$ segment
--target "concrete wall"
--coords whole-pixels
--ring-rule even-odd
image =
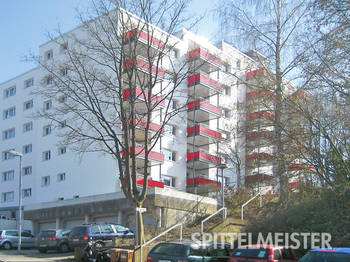
[[[18,229],[18,225],[17,220],[14,220],[0,219],[0,228],[1,230],[10,229]],[[33,231],[33,225],[32,221],[28,220],[24,220],[23,222],[22,220],[22,226],[23,230],[30,230],[32,233]]]

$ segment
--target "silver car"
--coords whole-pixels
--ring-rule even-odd
[[[0,230],[0,247],[1,247],[8,250],[13,248],[17,248],[18,247],[19,237],[18,230]],[[31,248],[35,247],[35,239],[33,235],[25,231],[21,234],[22,243],[21,241],[21,247],[27,248]]]

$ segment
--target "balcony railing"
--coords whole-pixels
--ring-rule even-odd
[[[123,66],[124,72],[126,72],[133,69],[134,67],[139,70],[145,73],[151,73],[152,75],[156,75],[162,78],[165,78],[165,71],[162,69],[154,65],[151,65],[147,59],[141,56],[138,56],[134,59],[130,59],[126,61],[125,62]]]
[[[246,120],[251,120],[261,118],[265,118],[269,120],[274,120],[275,118],[276,117],[272,114],[266,111],[259,111],[261,112],[250,113],[246,115]]]
[[[210,154],[200,150],[200,151],[189,153],[187,155],[187,162],[196,161],[198,161],[210,164],[221,164],[222,160],[221,158]]]
[[[276,95],[271,92],[267,90],[258,90],[260,91],[255,91],[249,92],[246,94],[246,98],[247,100],[250,99],[263,96],[269,98],[271,98],[276,99]]]
[[[193,127],[188,128],[187,131],[187,136],[189,137],[195,135],[206,136],[204,137],[212,138],[218,140],[222,139],[223,137],[221,132],[211,129],[205,125],[201,124]]]
[[[217,189],[220,189],[221,187],[221,183],[217,181],[208,179],[206,178],[198,177],[194,177],[196,178],[191,178],[187,179],[187,185],[188,187],[192,187],[196,185],[197,186],[213,187]]]
[[[164,183],[159,181],[151,180],[149,178],[148,183],[148,187],[153,187],[164,188]],[[142,186],[144,185],[144,179],[138,179],[137,181],[137,185]]]
[[[131,89],[126,89],[123,94],[123,98],[125,99],[129,99],[132,97],[134,97],[143,101],[148,101],[148,92],[147,90],[143,90],[139,88],[133,88],[130,90]],[[156,95],[152,95],[151,97],[151,101],[154,103],[157,103],[162,106],[165,106],[165,100],[161,97]]]
[[[150,151],[148,154],[148,157],[149,161],[164,162],[164,155],[160,153],[154,151]],[[135,149],[135,152],[138,158],[144,159],[146,154],[145,150],[141,145],[137,145]],[[128,153],[133,154],[134,152],[133,148],[131,146]],[[126,150],[123,150],[122,155],[124,157],[126,157],[127,153]]]
[[[150,122],[148,125],[149,130],[152,131],[156,132],[161,131],[161,133],[164,133],[164,130],[161,125]],[[140,128],[145,129],[147,126],[147,121],[137,117],[134,120],[135,126]],[[130,120],[130,125],[132,125],[132,120]]]
[[[265,174],[256,174],[252,175],[249,175],[245,177],[245,182],[248,183],[252,183],[262,181],[273,181],[274,179],[275,178],[271,175]]]
[[[246,156],[246,160],[249,161],[259,159],[273,160],[277,158],[276,157],[267,153],[253,153],[255,154],[248,155]]]
[[[251,132],[246,135],[246,140],[253,140],[265,138],[266,139],[274,139],[275,137],[271,132],[265,131],[261,131],[259,132]]]
[[[135,39],[147,45],[149,45],[159,49],[163,49],[165,47],[165,43],[160,40],[141,30],[137,28],[136,28],[134,29],[133,29],[124,34],[123,43],[127,43],[130,41],[135,41]]]
[[[221,68],[222,66],[222,60],[213,55],[201,48],[196,48],[198,49],[193,50],[188,53],[188,56],[190,60],[198,59],[199,58],[215,66]]]
[[[212,105],[208,102],[197,100],[196,101],[190,102],[188,105],[188,111],[197,110],[202,110],[215,115],[219,117],[223,115],[223,113],[222,109],[219,108],[213,105]]]
[[[289,170],[291,171],[302,170],[306,170],[315,172],[315,167],[311,165],[307,164],[294,164],[290,166]]]
[[[263,75],[261,76],[267,76],[267,71],[264,69],[257,69],[252,71],[251,71],[247,73],[246,74],[246,80],[248,80],[257,76]]]
[[[215,91],[220,92],[221,92],[223,88],[221,83],[218,82],[210,78],[202,73],[198,73],[198,74],[193,75],[188,78],[188,86],[190,87],[196,85],[200,85],[208,88]]]

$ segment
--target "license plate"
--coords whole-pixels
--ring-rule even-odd
[[[158,260],[158,262],[171,262],[171,260]]]
[[[80,240],[78,239],[73,239],[73,242],[78,242]]]
[[[46,247],[48,245],[42,245],[44,244],[40,245],[40,247]]]

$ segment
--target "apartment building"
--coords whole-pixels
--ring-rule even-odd
[[[156,52],[162,44],[164,33],[160,29],[152,27],[152,35],[146,30],[130,26],[129,30],[124,32],[120,37],[125,45],[138,44],[138,52],[123,64],[125,78],[130,69],[142,71],[146,78],[148,73],[155,74],[162,80],[155,87],[152,101],[157,104],[157,113],[153,114],[149,126],[149,132],[161,132],[161,136],[148,155],[150,163],[150,175],[147,186],[156,190],[169,188],[177,191],[206,196],[212,196],[221,189],[221,183],[232,186],[236,183],[235,169],[229,159],[229,152],[222,149],[222,144],[229,145],[237,142],[232,138],[230,126],[241,121],[238,104],[246,103],[246,88],[244,82],[248,69],[254,62],[251,58],[224,42],[214,45],[203,38],[185,30],[169,37],[171,44],[170,55],[157,67],[148,63],[145,56],[143,45],[151,48],[151,52]],[[40,65],[32,70],[0,84],[0,88],[2,96],[0,105],[1,119],[0,128],[2,134],[0,148],[2,156],[0,168],[1,180],[0,186],[1,202],[0,212],[10,216],[15,216],[14,211],[18,205],[19,195],[23,198],[25,217],[37,221],[39,229],[57,226],[71,227],[84,221],[95,220],[94,214],[104,212],[100,210],[89,211],[88,217],[83,214],[88,205],[98,200],[104,202],[104,195],[122,199],[117,163],[111,156],[102,152],[88,152],[80,155],[68,145],[62,144],[67,122],[72,121],[67,113],[67,119],[62,118],[59,122],[38,117],[38,113],[52,113],[63,104],[69,102],[66,97],[61,95],[51,99],[45,98],[40,91],[55,84],[54,78],[44,66]],[[162,86],[168,80],[163,80],[169,68],[178,61],[185,61],[190,73],[179,86],[179,90],[171,101],[171,107],[181,107],[186,109],[171,119],[161,130],[162,108],[167,107],[169,102],[162,96]],[[137,184],[141,187],[144,182],[142,173],[144,156],[142,149],[146,144],[142,137],[145,121],[137,117],[146,111],[144,102],[147,98],[139,86],[123,89],[123,99],[137,99],[135,122],[130,124],[137,126],[136,136],[139,140],[138,144],[128,152],[121,152],[125,156],[133,151],[140,160],[137,167],[140,172]],[[66,50],[72,42],[60,44],[55,40],[39,46],[39,55],[43,64],[56,64],[66,60]],[[80,27],[66,34],[77,39],[86,37],[86,32]],[[21,170],[19,170],[19,158],[7,153],[11,149],[23,153]],[[58,214],[54,209],[59,207],[76,208],[71,211]],[[18,192],[19,173],[22,172],[22,192]],[[244,171],[245,153],[242,149],[241,155]],[[117,222],[123,221],[122,214],[118,213]],[[115,217],[109,209],[107,217]]]

